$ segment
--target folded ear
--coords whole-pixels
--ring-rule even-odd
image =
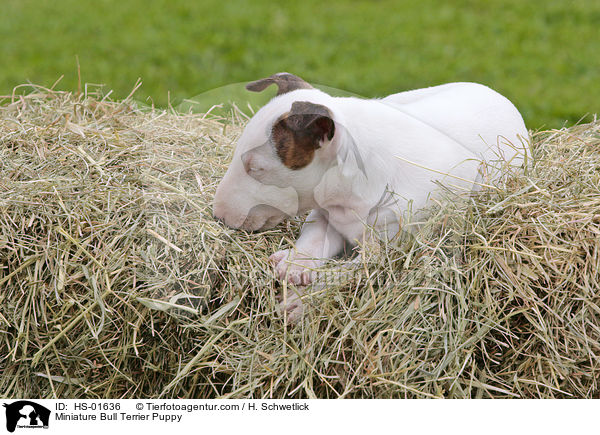
[[[332,114],[327,107],[309,102],[294,102],[289,113],[283,115],[273,126],[272,137],[277,153],[283,164],[291,169],[300,169],[308,165],[312,160],[315,152],[321,145],[321,141],[333,139],[335,131],[335,125]]]
[[[318,147],[320,141],[325,139],[332,140],[335,130],[335,125],[330,112],[328,108],[322,105],[316,104],[309,102],[300,102],[296,101],[292,105],[290,112],[282,120],[289,129],[303,136],[308,136],[315,142],[315,146]]]
[[[247,84],[245,89],[255,92],[261,92],[269,86],[275,83],[278,87],[277,96],[298,89],[312,89],[312,86],[299,77],[289,73],[282,72]]]

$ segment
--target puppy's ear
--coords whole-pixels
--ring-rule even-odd
[[[289,129],[302,136],[308,136],[314,141],[316,146],[319,146],[318,142],[325,139],[331,140],[335,132],[335,125],[330,112],[328,108],[322,105],[316,104],[309,102],[300,102],[296,101],[292,105],[291,109],[288,115],[282,119]]]
[[[289,113],[282,116],[273,126],[272,136],[276,151],[283,164],[291,169],[300,169],[306,166],[312,161],[315,151],[320,147],[323,140],[331,140],[335,132],[335,124],[331,113],[327,107],[309,102],[294,102]]]
[[[269,86],[275,83],[278,87],[277,96],[298,89],[312,89],[312,86],[299,77],[289,73],[282,72],[247,84],[245,89],[255,92],[261,92]]]

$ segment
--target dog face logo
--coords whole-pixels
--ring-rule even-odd
[[[8,404],[4,404],[6,416],[6,427],[9,432],[14,432],[17,427],[22,428],[48,428],[51,411],[43,406],[31,401],[22,400]]]

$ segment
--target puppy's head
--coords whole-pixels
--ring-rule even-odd
[[[333,113],[327,105],[333,97],[315,89],[298,77],[287,73],[281,73],[247,84],[247,90],[261,91],[273,83],[278,86],[278,95],[257,112],[249,122],[238,141],[233,159],[215,194],[213,212],[215,216],[229,226],[251,231],[268,229],[280,223],[284,218],[298,214],[314,207],[313,191],[324,171],[329,154],[328,146],[334,139],[336,130]]]

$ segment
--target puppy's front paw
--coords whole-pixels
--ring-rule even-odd
[[[283,249],[285,250],[280,250],[274,253],[269,257],[269,261],[273,266],[277,266],[280,262],[288,257],[290,252],[290,249]]]
[[[282,316],[287,315],[287,319],[289,323],[295,324],[299,322],[302,318],[304,314],[304,305],[301,296],[300,292],[297,290],[288,289],[287,297],[282,300],[278,306],[278,313]]]
[[[316,274],[314,269],[321,265],[319,261],[299,253],[295,252],[290,249],[286,249],[277,252],[271,255],[269,259],[274,266],[275,272],[279,280],[287,279],[287,282],[297,285],[305,286],[313,282]]]

